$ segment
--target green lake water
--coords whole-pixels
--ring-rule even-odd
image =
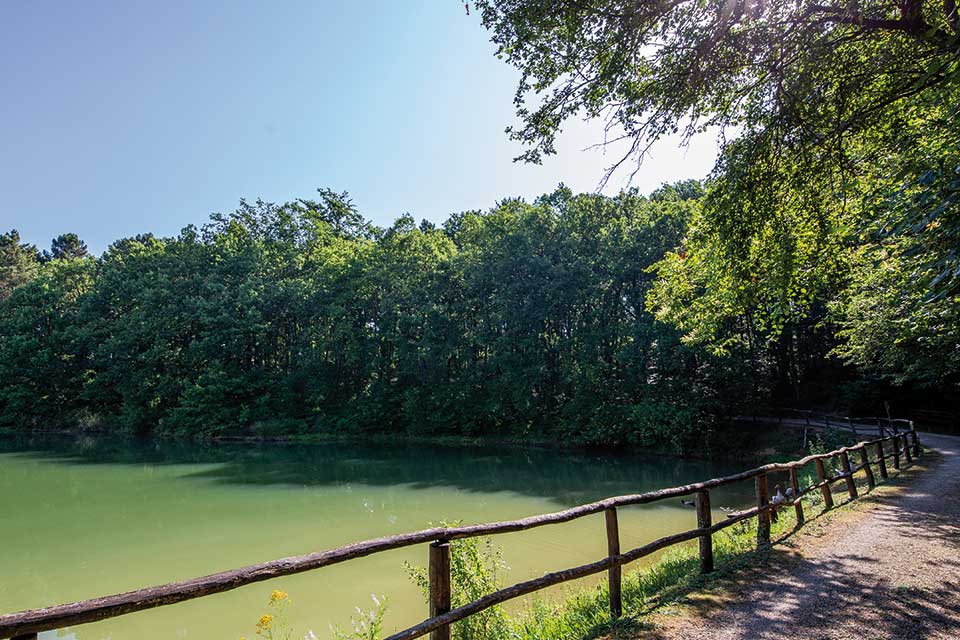
[[[443,520],[476,523],[547,513],[609,496],[680,485],[747,468],[747,463],[690,461],[663,456],[633,455],[613,456],[511,447],[456,447],[402,444],[390,445],[205,445],[45,437],[0,440],[0,613],[69,602],[207,574],[374,537],[420,529]],[[370,608],[372,594],[388,597],[387,631],[394,631],[427,617],[423,598],[402,567],[404,561],[423,566],[427,559],[427,545],[419,545],[184,603],[45,634],[41,638],[73,638],[79,640],[232,639],[255,636],[254,627],[274,588],[290,593],[289,618],[300,639],[309,628],[321,639],[330,637],[329,625],[347,626],[355,607]],[[599,514],[568,523],[494,537],[510,569],[503,579],[513,582],[596,560],[605,555],[604,518]],[[621,544],[625,550],[696,525],[694,511],[675,500],[620,510]],[[750,486],[713,493],[713,507],[747,505]],[[554,597],[572,587],[554,589]]]

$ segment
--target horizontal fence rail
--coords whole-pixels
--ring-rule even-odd
[[[819,413],[812,410],[784,408],[783,412],[796,416],[797,425],[816,430],[831,429],[851,432],[856,437],[870,433],[877,433],[881,438],[890,435],[895,435],[902,432],[910,432],[915,429],[913,421],[908,419],[884,417],[853,417]],[[782,425],[786,416],[780,415],[775,419]]]
[[[329,550],[267,562],[187,580],[78,602],[0,615],[0,638],[35,640],[39,632],[88,623],[215,594],[270,579],[305,572],[381,552],[429,542],[430,618],[385,640],[410,640],[430,633],[432,640],[448,640],[451,624],[503,602],[568,581],[606,572],[609,586],[611,616],[621,616],[621,567],[669,546],[698,539],[701,573],[713,571],[712,534],[749,518],[757,518],[757,543],[762,546],[770,543],[770,523],[780,509],[794,507],[799,525],[805,522],[801,497],[819,489],[827,509],[834,505],[831,484],[843,480],[851,500],[858,496],[853,474],[864,470],[869,488],[876,482],[871,465],[877,465],[881,480],[888,477],[887,459],[899,470],[902,458],[908,463],[922,452],[916,430],[907,431],[789,462],[769,464],[729,476],[638,494],[613,497],[556,512],[509,521],[452,527],[439,527],[363,541]],[[454,609],[450,609],[450,540],[523,531],[542,526],[558,524],[604,512],[609,555],[595,562],[551,573],[497,591]],[[617,508],[693,495],[698,528],[666,536],[625,552],[620,550]],[[756,506],[730,514],[721,522],[711,523],[709,490],[750,479],[755,483]],[[789,472],[791,496],[769,495],[768,474]],[[812,462],[816,465],[817,483],[799,488],[799,469]],[[841,471],[828,476],[824,461],[838,457]],[[851,463],[850,454],[858,455],[859,465]]]

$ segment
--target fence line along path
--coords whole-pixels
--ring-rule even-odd
[[[780,410],[776,416],[741,416],[736,420],[755,423],[759,421],[781,425],[803,428],[803,447],[806,449],[810,430],[820,432],[828,430],[846,431],[852,433],[855,439],[870,435],[876,435],[880,437],[914,431],[915,427],[913,420],[887,417],[854,417],[823,413],[811,410],[785,408]]]
[[[747,518],[757,518],[757,545],[769,545],[771,516],[780,508],[794,507],[799,525],[805,521],[801,497],[812,491],[821,491],[826,509],[834,506],[831,484],[844,479],[850,499],[859,497],[853,474],[863,471],[870,489],[875,485],[874,465],[882,481],[889,476],[888,459],[896,470],[922,452],[916,430],[906,431],[790,462],[770,464],[729,476],[645,493],[614,497],[556,512],[509,521],[446,528],[440,527],[359,542],[328,550],[268,562],[187,580],[89,600],[8,614],[0,616],[0,638],[35,640],[39,632],[83,624],[203,597],[278,577],[304,572],[394,549],[419,544],[429,544],[429,618],[391,636],[386,640],[408,640],[430,634],[432,640],[449,640],[451,624],[503,602],[568,581],[606,572],[609,586],[611,617],[622,615],[621,567],[666,547],[698,539],[701,573],[713,572],[712,534]],[[450,540],[522,531],[548,525],[555,525],[603,512],[608,555],[592,563],[554,572],[497,591],[451,610]],[[696,528],[666,536],[625,552],[620,549],[617,508],[691,495],[695,496]],[[757,505],[730,515],[720,523],[711,522],[710,490],[721,486],[753,480]],[[769,496],[768,475],[777,473],[789,473],[789,500]],[[817,482],[800,489],[799,471],[812,462],[816,466]],[[828,476],[824,462],[838,458],[841,472]]]

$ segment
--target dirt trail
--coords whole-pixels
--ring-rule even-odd
[[[944,460],[916,478],[899,493],[881,496],[877,505],[865,513],[827,524],[825,537],[784,562],[773,562],[764,570],[750,571],[735,580],[730,598],[691,598],[686,614],[675,620],[666,619],[654,629],[639,634],[638,639],[688,640],[845,639],[960,639],[960,438],[921,434],[921,442],[942,452]]]

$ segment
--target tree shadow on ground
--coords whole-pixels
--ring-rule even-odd
[[[689,617],[715,623],[732,623],[744,629],[739,637],[760,640],[796,637],[800,629],[820,629],[824,638],[846,636],[850,627],[866,629],[868,638],[925,638],[936,632],[943,638],[960,637],[960,584],[954,581],[946,582],[936,588],[929,588],[899,585],[884,579],[877,580],[877,574],[866,570],[850,569],[852,565],[866,568],[877,563],[876,559],[858,555],[844,555],[828,560],[811,561],[799,560],[790,565],[790,575],[785,580],[777,562],[741,574],[724,586],[732,590],[747,589],[755,600],[748,610],[724,600],[690,597],[685,601]],[[670,639],[678,637],[662,629],[647,629],[631,636],[648,640]],[[792,576],[815,576],[814,580],[792,579]]]
[[[765,556],[755,556],[746,569],[730,571],[698,593],[691,589],[676,597],[685,604],[684,623],[714,625],[714,630],[703,628],[698,637],[710,637],[723,631],[733,631],[723,636],[754,640],[793,638],[847,638],[853,628],[860,636],[874,639],[939,638],[960,638],[960,560],[948,557],[912,558],[910,585],[884,574],[879,558],[859,553],[838,553],[828,558],[806,558],[788,548],[776,546]],[[905,486],[892,503],[882,494],[861,492],[860,502],[878,504],[871,514],[885,528],[897,529],[899,537],[931,543],[947,555],[960,546],[960,479],[953,479],[944,487],[931,482],[906,483],[924,468],[925,460],[921,464],[890,477],[889,484]],[[662,628],[636,623],[630,628],[612,629],[609,637],[649,640],[674,640],[685,636],[676,634],[667,620]],[[949,576],[945,579],[913,579],[935,571]]]

